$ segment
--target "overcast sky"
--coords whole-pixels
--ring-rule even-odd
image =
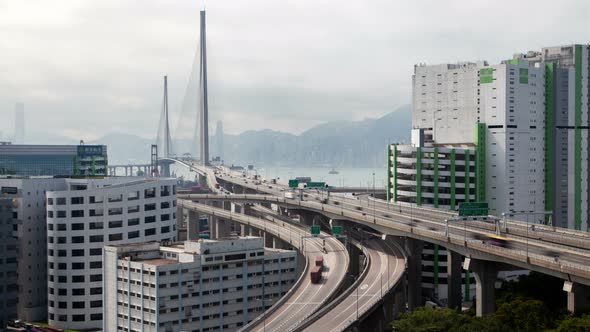
[[[347,119],[358,120],[382,115],[410,102],[413,65],[422,61],[430,64],[471,60],[487,60],[494,63],[520,52],[555,45],[590,42],[590,0],[451,1],[424,0],[208,0],[207,15],[211,133],[217,119],[223,120],[226,132],[238,133],[244,130],[270,128],[298,133],[320,122]],[[149,138],[156,135],[162,97],[162,75],[169,75],[172,128],[176,126],[198,42],[200,0],[0,0],[0,130],[4,138],[13,134],[13,105],[20,100],[25,103],[27,143],[37,143],[43,137],[53,140],[55,136],[91,140],[110,132],[124,132]]]

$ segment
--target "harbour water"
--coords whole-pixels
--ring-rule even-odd
[[[313,181],[325,182],[329,185],[339,187],[344,186],[353,187],[351,186],[373,187],[373,179],[375,188],[385,188],[387,175],[385,168],[341,168],[335,169],[339,174],[329,174],[332,168],[326,167],[303,168],[281,167],[266,167],[264,168],[257,168],[246,172],[250,175],[257,174],[266,179],[277,178],[284,182],[295,177],[311,177]],[[185,167],[173,166],[173,170],[178,177],[182,176],[186,179],[194,179],[194,173],[191,174]]]

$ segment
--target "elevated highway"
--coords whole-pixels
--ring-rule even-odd
[[[483,278],[488,281],[478,282],[478,298],[492,297],[486,302],[478,300],[479,315],[494,309],[482,307],[485,303],[493,308],[493,281],[498,270],[509,266],[536,271],[561,278],[565,281],[586,286],[590,285],[590,250],[586,249],[582,237],[576,238],[572,236],[551,235],[554,242],[535,238],[533,231],[528,237],[502,232],[502,236],[508,239],[509,246],[496,246],[491,236],[495,236],[495,225],[476,221],[465,221],[449,224],[447,233],[445,223],[436,211],[404,207],[386,210],[375,208],[369,211],[361,202],[352,200],[343,202],[342,199],[319,199],[313,196],[301,199],[292,199],[270,195],[189,195],[183,198],[201,201],[230,201],[246,203],[271,203],[291,209],[302,209],[322,214],[334,220],[347,220],[370,227],[384,234],[402,236],[417,240],[438,244],[467,258],[464,267],[475,273],[476,279]],[[481,266],[493,263],[492,267],[486,265],[487,269]]]
[[[369,261],[368,270],[363,279],[359,281],[347,296],[337,300],[330,310],[321,313],[321,317],[306,326],[304,331],[322,331],[331,332],[344,331],[377,308],[382,301],[387,301],[388,294],[393,288],[398,287],[404,276],[405,268],[405,262],[403,250],[395,241],[376,239],[369,239],[361,242]],[[383,325],[389,322],[379,322]],[[397,302],[398,306],[403,304]]]
[[[326,238],[326,246],[327,254],[322,252],[322,239],[306,239],[302,242],[301,237],[308,234],[307,230],[283,222],[275,223],[265,220],[195,202],[179,199],[177,204],[185,209],[213,216],[220,217],[228,221],[235,222],[264,231],[273,235],[302,252],[307,259],[308,268],[313,263],[317,255],[323,255],[327,266],[327,271],[323,273],[321,284],[311,284],[306,268],[299,282],[284,298],[256,320],[241,330],[247,331],[292,331],[307,318],[327,302],[343,284],[349,261],[348,254],[343,244],[338,240],[331,238]],[[322,235],[327,236],[324,232]]]
[[[284,185],[263,183],[250,179],[217,172],[216,176],[221,186],[230,187],[231,191],[242,192],[247,195],[233,195],[222,197],[190,196],[190,199],[208,201],[228,200],[249,203],[277,204],[288,209],[303,210],[321,214],[334,220],[347,220],[373,229],[384,234],[407,237],[406,251],[419,266],[422,241],[440,245],[448,249],[452,256],[457,254],[465,257],[463,267],[474,273],[477,284],[477,315],[493,312],[493,295],[497,271],[518,268],[532,270],[558,277],[564,280],[564,290],[568,291],[568,308],[572,311],[590,307],[590,303],[584,300],[590,295],[590,233],[557,228],[543,225],[531,225],[511,220],[488,222],[473,220],[457,220],[456,212],[398,204],[391,204],[383,201],[366,199],[352,199],[336,194],[329,195],[322,191],[315,192],[308,190],[296,199],[285,198],[284,194],[288,189]],[[449,291],[449,302],[461,298],[460,287]],[[450,269],[460,271],[461,260],[454,258]],[[409,300],[416,295],[413,290],[408,292]],[[262,192],[269,195],[248,195],[255,192]],[[419,267],[409,269],[419,273]],[[419,276],[409,276],[408,280]]]

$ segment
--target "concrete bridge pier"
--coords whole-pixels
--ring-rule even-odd
[[[478,260],[466,257],[464,263],[464,269],[469,270],[473,272],[476,280],[476,316],[481,317],[481,316],[494,313],[495,309],[495,284],[498,272],[499,272],[499,264],[489,261]]]
[[[218,228],[218,230],[217,234],[218,238],[226,238],[230,236],[231,234],[231,222],[227,220],[223,219],[219,219],[217,224]]]
[[[276,237],[273,237],[273,248],[278,249],[287,249],[288,247],[288,243],[284,243],[286,242],[281,239]]]
[[[212,216],[208,216],[209,224],[210,239],[217,239],[219,238],[218,233],[218,224],[219,220],[218,217]]]
[[[264,246],[267,248],[274,248],[274,242],[273,238],[275,238],[270,233],[266,232],[265,231],[263,235],[264,239]]]
[[[448,293],[448,300],[447,307],[454,309],[461,309],[462,303],[462,256],[454,251],[447,250],[447,271]]]
[[[394,304],[392,314],[392,320],[400,317],[402,313],[406,311],[406,305],[407,300],[406,295],[407,283],[405,278],[402,278],[396,287],[393,291]]]
[[[585,285],[580,284],[569,281],[564,282],[563,290],[567,292],[567,308],[570,312],[575,314],[587,311],[590,309],[590,287]]]
[[[423,242],[420,240],[411,239],[406,237],[405,248],[408,255],[406,268],[407,274],[407,287],[408,309],[411,311],[422,305],[422,291],[421,278],[422,258]]]
[[[191,210],[188,211],[187,233],[187,239],[190,240],[197,240],[199,237],[200,230],[199,223],[199,216],[198,212]]]

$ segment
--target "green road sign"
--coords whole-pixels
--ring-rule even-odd
[[[299,181],[297,180],[289,180],[288,182],[288,186],[291,188],[297,188],[299,184]]]
[[[319,235],[320,233],[320,226],[311,226],[311,234],[314,235]]]
[[[324,188],[326,184],[324,183],[326,182],[308,182],[307,185],[308,188]]]
[[[459,204],[459,216],[485,216],[489,215],[489,210],[488,203],[482,202],[464,202]]]
[[[332,234],[335,235],[342,235],[342,226],[333,226],[332,229]]]

